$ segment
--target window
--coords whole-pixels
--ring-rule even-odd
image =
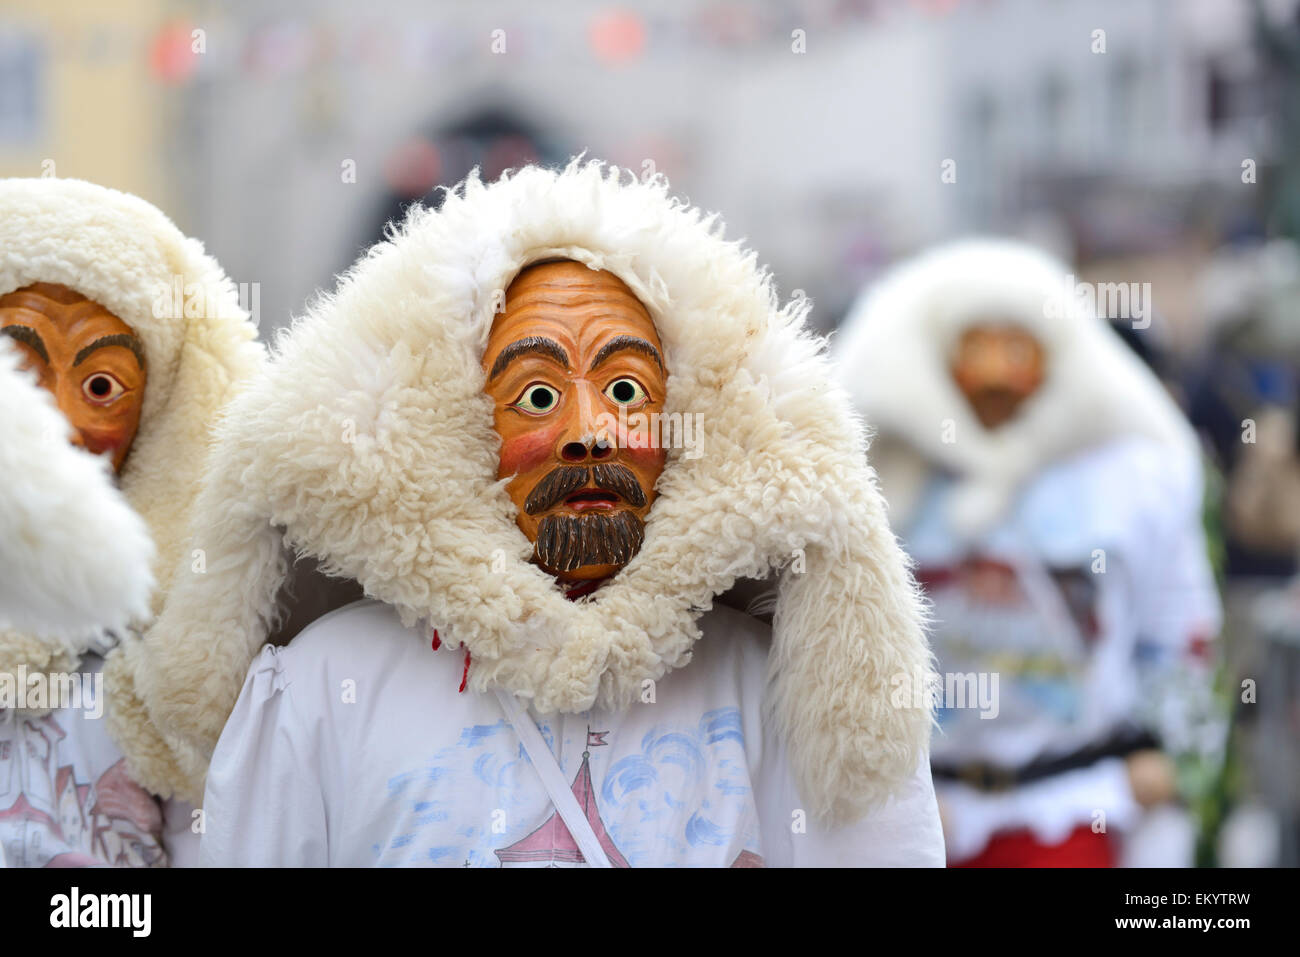
[[[40,128],[41,84],[46,57],[39,40],[32,36],[9,32],[0,32],[0,145],[25,145],[37,140]]]

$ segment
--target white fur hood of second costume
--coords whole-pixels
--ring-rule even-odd
[[[627,172],[577,160],[561,173],[529,166],[486,186],[474,176],[446,196],[440,210],[416,208],[280,340],[264,377],[236,402],[221,428],[192,547],[206,550],[209,573],[176,589],[145,641],[154,679],[141,682],[148,708],[171,730],[210,754],[240,690],[249,663],[269,633],[286,567],[282,544],[320,560],[328,574],[358,581],[369,596],[393,605],[408,626],[424,619],[472,654],[471,690],[506,689],[545,713],[624,708],[639,699],[643,682],[689,664],[701,614],[738,579],[780,570],[768,700],[810,811],[829,823],[855,820],[882,801],[925,760],[932,717],[928,707],[894,707],[890,690],[932,668],[918,594],[890,528],[866,458],[863,431],[843,392],[833,386],[821,345],[805,328],[806,300],[780,307],[771,278],[741,244],[724,240],[719,221],[673,199],[661,178],[643,183]],[[573,602],[536,565],[497,470],[499,442],[480,363],[503,291],[525,265],[557,257],[618,275],[646,306],[659,331],[670,373],[665,411],[701,416],[702,441],[692,453],[670,449],[639,553],[613,579],[585,600]]]
[[[1162,444],[1193,472],[1199,471],[1199,447],[1194,433],[1158,379],[1091,308],[1064,264],[1032,246],[1011,239],[969,238],[934,247],[896,266],[865,291],[834,338],[836,377],[876,435],[871,450],[895,528],[906,529],[929,469],[937,467],[954,473],[960,483],[949,518],[960,533],[976,537],[1004,516],[1022,485],[1042,468],[1075,452],[1123,435],[1142,435]],[[1012,420],[994,429],[985,429],[950,374],[951,356],[962,333],[975,323],[1013,324],[1033,335],[1045,350],[1045,379]]]
[[[133,330],[148,370],[140,423],[117,480],[122,498],[140,518],[153,544],[152,567],[137,570],[134,579],[154,580],[152,602],[134,608],[133,627],[142,628],[157,611],[178,577],[188,577],[188,528],[213,423],[226,403],[253,376],[264,357],[256,328],[240,305],[236,287],[197,240],[185,236],[158,208],[130,194],[71,178],[0,179],[0,295],[40,282],[64,285],[113,312]],[[158,793],[178,774],[176,756],[190,749],[175,739],[166,742],[131,693],[131,642],[124,642],[108,654],[104,670],[108,730],[126,755],[132,774],[142,785]],[[91,648],[103,648],[95,633],[63,629],[54,632],[0,630],[0,672],[14,673],[21,665],[30,673],[74,671],[80,657]],[[85,503],[69,503],[59,525],[37,527],[37,539],[29,543],[26,559],[56,576],[55,567],[66,570],[72,560],[56,555],[72,534],[65,525],[74,514],[85,514]],[[93,548],[98,536],[129,531],[129,523],[111,509],[94,516],[94,529],[86,529],[81,547]],[[64,489],[81,473],[66,471],[59,486]],[[100,589],[128,573],[119,567]],[[186,767],[194,767],[193,755],[183,760]],[[55,587],[56,577],[47,577],[47,587]]]

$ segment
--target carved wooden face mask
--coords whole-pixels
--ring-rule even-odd
[[[121,469],[138,430],[147,379],[143,349],[132,328],[101,305],[60,284],[37,283],[0,297],[0,333],[17,343],[25,365],[37,374],[41,385],[54,395],[56,403],[72,426],[72,443],[95,454],[109,454],[115,472]]]
[[[1018,327],[981,324],[968,328],[959,341],[951,365],[951,374],[985,428],[994,429],[1013,418],[1025,400],[1041,386],[1044,374],[1044,356],[1042,347],[1032,335]]]
[[[515,476],[506,488],[518,508],[518,525],[533,544],[535,560],[544,570],[565,582],[597,580],[615,573],[632,559],[644,540],[644,522],[655,497],[654,486],[667,460],[664,449],[651,446],[650,414],[663,413],[667,377],[659,336],[646,309],[623,282],[610,273],[569,261],[538,264],[521,271],[507,290],[504,310],[494,320],[484,358],[485,390],[495,403],[494,426],[502,441],[498,477]]]

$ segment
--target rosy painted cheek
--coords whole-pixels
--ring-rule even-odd
[[[645,466],[661,464],[666,460],[665,449],[653,447],[655,437],[652,430],[645,427],[638,428],[620,427],[616,429],[616,440],[624,458]],[[631,419],[629,426],[637,420]]]
[[[666,460],[666,450],[659,448],[635,448],[625,444],[621,451],[620,458],[625,462],[645,468],[661,467]]]
[[[94,454],[100,454],[104,452],[111,452],[115,455],[130,441],[131,430],[125,427],[118,429],[95,429],[83,428],[79,430],[86,449]]]
[[[512,474],[525,474],[552,459],[562,425],[558,425],[548,428],[538,428],[504,441],[501,448],[499,475],[503,477]]]

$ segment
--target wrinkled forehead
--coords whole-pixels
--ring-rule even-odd
[[[50,283],[36,283],[0,296],[0,322],[17,321],[23,312],[43,316],[57,327],[65,327],[92,318],[120,326],[122,331],[131,332],[130,327],[107,308],[69,287]]]
[[[529,335],[550,334],[568,339],[571,344],[580,347],[595,335],[616,331],[645,338],[661,349],[658,331],[646,307],[620,278],[607,271],[597,271],[574,261],[560,260],[529,265],[515,277],[505,291],[504,307],[493,319],[485,362],[506,342]]]
[[[994,310],[974,313],[946,330],[941,330],[937,336],[938,358],[950,364],[966,360],[975,355],[1011,351],[1031,354],[1042,359],[1048,358],[1050,354],[1046,344],[1033,328],[1015,314]]]
[[[1014,345],[1024,345],[1041,347],[1041,343],[1035,334],[1022,323],[1014,319],[995,316],[974,320],[960,330],[959,341],[964,344]]]

